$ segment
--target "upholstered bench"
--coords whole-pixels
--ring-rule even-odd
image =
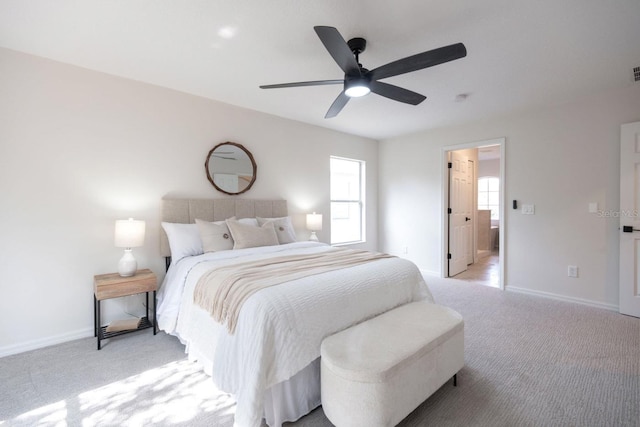
[[[324,413],[331,422],[338,427],[359,426],[394,426],[414,410],[449,379],[455,376],[464,364],[464,325],[462,317],[452,309],[428,302],[414,302],[394,309],[326,338],[321,344],[321,396]]]

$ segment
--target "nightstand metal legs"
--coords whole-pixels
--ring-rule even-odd
[[[154,307],[153,314],[154,312],[153,325],[153,332],[155,336],[157,332],[157,303],[156,292],[154,289],[153,294],[153,299]]]
[[[101,350],[102,329],[100,323],[101,316],[100,313],[100,301],[94,296],[94,326],[95,328],[94,335],[97,339],[97,350]]]
[[[101,350],[101,342],[102,340],[127,333],[149,328],[153,328],[153,335],[157,335],[157,305],[156,292],[154,289],[153,294],[153,308],[152,312],[153,318],[152,322],[149,316],[149,291],[145,292],[145,317],[141,319],[138,328],[114,332],[106,332],[106,326],[101,326],[101,300],[99,300],[94,296],[94,336],[97,340],[97,350]]]
[[[156,318],[157,314],[157,306],[156,291],[153,291],[153,322],[151,323],[153,328],[153,334],[156,335],[157,331],[157,322]],[[145,304],[146,310],[146,318],[149,322],[150,321],[149,312],[149,294],[147,291],[146,296]]]

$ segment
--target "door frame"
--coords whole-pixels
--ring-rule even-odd
[[[478,148],[491,145],[498,145],[500,149],[500,203],[499,242],[499,271],[500,277],[499,284],[499,288],[504,290],[506,285],[505,267],[505,232],[506,228],[505,205],[505,147],[506,137],[484,140],[454,145],[443,146],[441,149],[441,175],[442,189],[441,196],[442,200],[441,219],[441,245],[442,249],[441,256],[442,261],[441,266],[440,277],[447,278],[448,264],[447,254],[449,253],[448,243],[449,218],[447,213],[449,189],[448,167],[447,167],[449,152],[467,149]]]
[[[639,203],[637,195],[638,190],[636,186],[638,175],[637,167],[640,163],[640,156],[637,143],[640,132],[640,122],[634,122],[620,125],[620,182],[619,237],[619,290],[618,311],[622,314],[636,317],[640,317],[640,298],[638,294],[638,244],[640,238],[634,237],[640,223],[637,213]],[[631,227],[626,232],[622,227]]]

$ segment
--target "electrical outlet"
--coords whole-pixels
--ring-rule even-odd
[[[568,277],[577,278],[578,276],[578,268],[577,266],[569,265],[568,268],[567,273]]]

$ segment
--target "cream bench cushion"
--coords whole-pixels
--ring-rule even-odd
[[[321,345],[321,390],[323,410],[330,421],[338,427],[357,426],[394,426],[410,413],[464,366],[464,323],[462,317],[452,309],[428,302],[414,302],[394,309],[326,338]]]

